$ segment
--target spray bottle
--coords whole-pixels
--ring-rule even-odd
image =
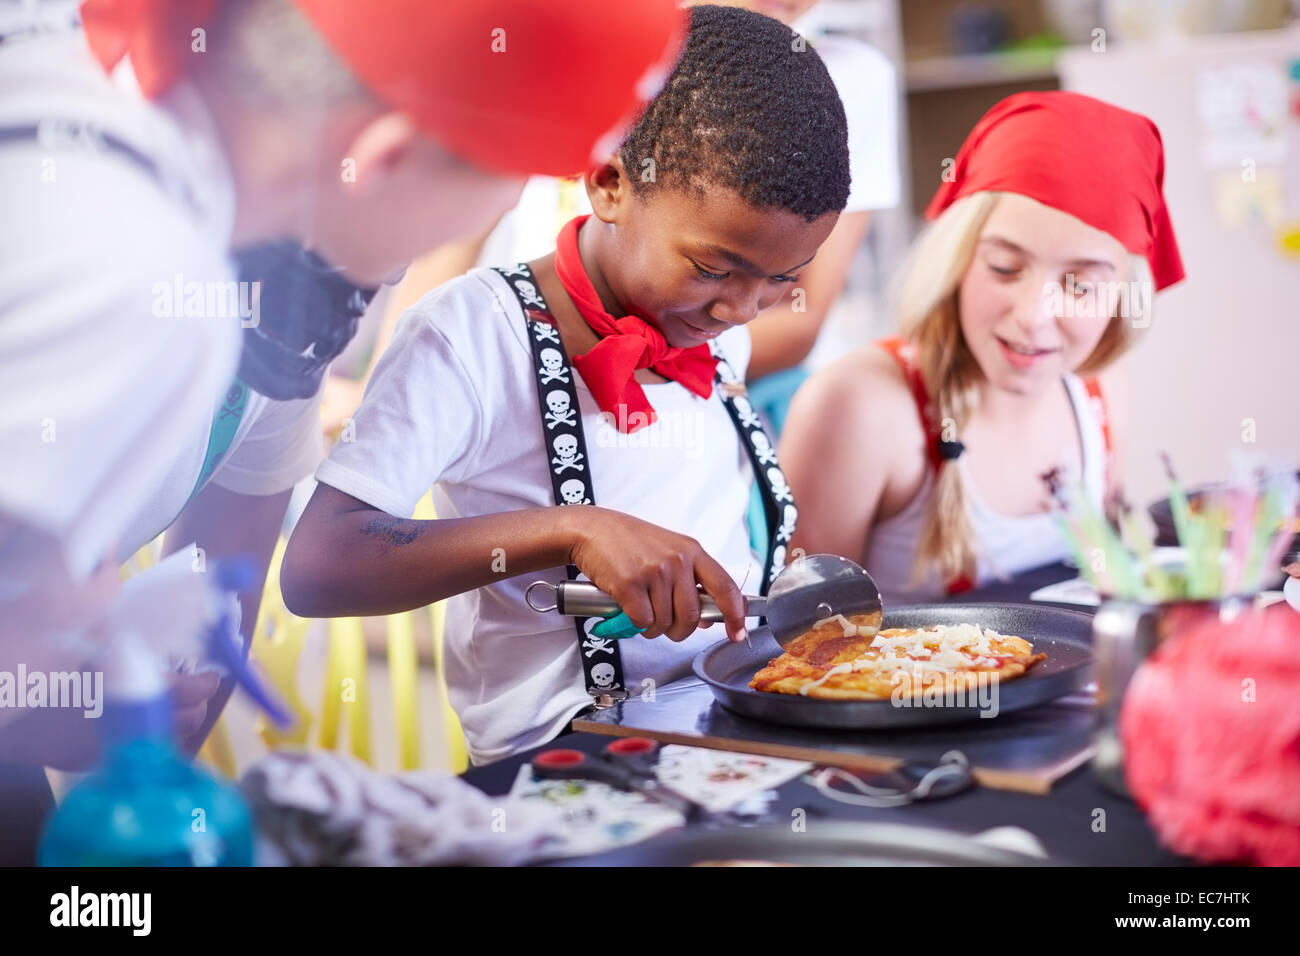
[[[184,551],[128,582],[109,622],[111,637],[100,660],[105,675],[105,704],[99,724],[104,754],[100,767],[72,788],[49,820],[37,854],[42,866],[247,866],[253,864],[253,827],[249,810],[235,785],[220,781],[181,755],[175,744],[170,692],[161,667],[170,658],[198,658],[227,672],[282,726],[289,724],[288,712],[270,696],[247,666],[240,648],[236,592],[245,588],[251,577],[247,561],[225,561],[212,573],[195,574],[183,561]]]

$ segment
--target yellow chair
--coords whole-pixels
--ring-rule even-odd
[[[362,759],[370,761],[369,712],[366,667],[366,647],[360,618],[344,618],[330,620],[330,643],[320,743],[331,750],[338,745],[338,727],[343,706],[348,708],[351,751]],[[419,768],[418,650],[415,639],[413,611],[387,616],[389,666],[400,762],[403,769]],[[470,763],[458,717],[450,704],[445,677],[443,647],[445,604],[440,601],[428,607],[440,711],[445,729],[449,769],[455,773],[464,773]],[[435,516],[430,493],[417,504],[413,517],[431,521]]]
[[[272,686],[294,717],[293,726],[282,730],[259,712],[256,726],[257,732],[270,751],[287,745],[301,747],[306,745],[313,717],[302,701],[298,688],[298,666],[311,621],[292,614],[285,606],[280,589],[279,577],[283,555],[287,542],[281,539],[271,560],[250,651],[261,673]]]
[[[298,667],[311,621],[292,614],[284,605],[278,580],[286,542],[280,540],[270,564],[250,652],[259,669],[296,719],[292,727],[282,730],[260,714],[255,728],[268,749],[307,746],[315,717],[304,704],[298,689]],[[366,646],[361,618],[338,618],[328,620],[329,648],[318,736],[319,745],[329,750],[338,748],[340,723],[346,714],[350,752],[369,763],[372,759]],[[416,769],[420,766],[419,735],[418,652],[414,629],[414,611],[387,616],[388,656],[401,768]],[[440,601],[427,607],[439,699],[437,703],[445,728],[449,770],[459,774],[469,768],[469,758],[458,718],[450,703],[445,678],[443,644],[446,605]],[[218,720],[197,758],[228,777],[237,777],[237,765],[224,717]],[[122,568],[123,579],[157,564],[157,544],[143,546]],[[431,519],[435,516],[430,495],[426,494],[415,510],[415,518]]]
[[[218,719],[196,756],[197,760],[205,764],[211,769],[230,779],[237,779],[237,762],[224,717]]]

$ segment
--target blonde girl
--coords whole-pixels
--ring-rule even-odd
[[[1161,193],[1163,154],[1155,125],[1145,118],[1076,93],[1021,93],[999,103],[976,125],[927,213],[933,221],[916,242],[899,282],[900,336],[850,354],[810,378],[793,403],[779,454],[801,510],[794,548],[843,554],[864,563],[890,601],[926,600],[1062,559],[1068,552],[1041,475],[1053,469],[1075,477],[1098,508],[1119,495],[1118,449],[1123,438],[1122,398],[1111,367],[1151,320],[1151,294],[1184,274]],[[1106,151],[1080,149],[1090,137],[1105,138]]]

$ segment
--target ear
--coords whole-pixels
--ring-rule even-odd
[[[607,223],[616,221],[620,214],[622,208],[631,198],[630,182],[621,158],[616,155],[606,162],[589,169],[584,176],[584,182],[593,213],[600,220]]]
[[[355,181],[358,188],[365,189],[366,185],[390,174],[411,156],[421,141],[421,133],[407,115],[389,110],[378,115],[361,128],[348,145],[346,157],[353,160],[355,168]]]

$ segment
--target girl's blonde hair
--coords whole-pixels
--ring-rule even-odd
[[[983,373],[965,341],[960,324],[957,291],[971,263],[982,228],[999,200],[1000,192],[977,192],[955,201],[917,238],[902,269],[896,295],[901,335],[915,347],[915,358],[932,405],[933,421],[945,440],[958,440],[973,414]],[[923,582],[934,568],[944,583],[962,575],[975,581],[978,555],[967,507],[967,494],[956,459],[940,462],[918,545],[913,572],[914,583]],[[1082,376],[1093,375],[1117,359],[1133,343],[1134,325],[1125,317],[1114,314],[1090,356],[1075,371]],[[1135,282],[1141,298],[1130,311],[1149,322],[1151,273],[1145,257],[1129,255],[1129,280]]]

